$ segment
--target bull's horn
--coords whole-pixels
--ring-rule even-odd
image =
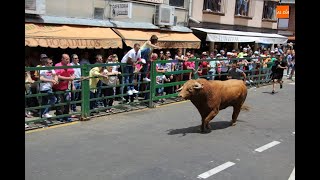
[[[180,88],[176,90],[178,92],[182,90],[183,88],[183,86],[181,87]]]
[[[204,87],[200,84],[201,83],[196,82],[195,83],[195,84],[193,88],[196,89],[200,89]]]

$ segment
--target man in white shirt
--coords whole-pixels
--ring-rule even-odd
[[[81,68],[73,68],[74,70],[74,75],[76,80],[74,80],[74,84],[75,90],[81,89],[81,83],[79,79],[81,78]],[[80,65],[78,55],[76,54],[72,54],[71,56],[72,62],[69,64],[72,66],[78,66]],[[73,92],[71,97],[72,101],[78,101],[80,96],[80,92]],[[71,104],[71,110],[74,112],[76,112],[76,104]]]
[[[53,69],[49,70],[41,70],[39,71],[40,81],[41,79],[40,88],[40,92],[43,93],[47,94],[46,96],[42,96],[42,106],[49,105],[53,105],[55,104],[57,100],[53,93],[52,86],[57,84],[58,82],[58,77]],[[49,113],[50,108],[48,107],[41,109],[41,118],[44,117],[48,118],[52,117]],[[45,58],[43,58],[44,66],[41,67],[52,67],[53,62],[51,61],[53,60],[47,57]]]
[[[129,74],[129,75],[124,76],[124,82],[127,84],[132,84],[133,80],[133,76],[134,68],[138,59],[141,58],[140,44],[136,43],[134,44],[134,48],[127,52],[126,55],[122,58],[121,63],[125,63],[127,64],[125,68],[124,73]],[[139,92],[133,88],[135,87],[132,85],[127,85],[127,94],[130,96],[137,93]]]

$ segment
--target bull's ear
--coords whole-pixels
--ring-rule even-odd
[[[203,88],[203,84],[201,84],[197,82],[196,81],[193,87],[195,89],[202,89]]]

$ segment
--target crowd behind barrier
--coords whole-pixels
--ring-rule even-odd
[[[148,107],[152,108],[156,105],[162,103],[179,101],[176,91],[189,79],[205,78],[209,80],[227,80],[231,78],[242,79],[249,86],[258,86],[271,81],[271,70],[274,63],[280,56],[288,63],[287,79],[292,79],[295,67],[294,51],[283,53],[272,51],[267,54],[263,54],[259,52],[247,52],[248,50],[244,48],[242,52],[214,52],[210,53],[204,52],[197,58],[189,51],[184,57],[179,50],[176,56],[172,58],[169,51],[165,52],[161,51],[159,55],[155,54],[151,54],[151,59],[147,62],[143,59],[138,59],[136,63],[130,67],[127,63],[122,63],[118,61],[113,61],[113,55],[104,63],[101,55],[96,55],[96,64],[84,63],[79,64],[79,60],[76,54],[71,55],[71,65],[69,55],[63,54],[60,62],[53,66],[52,61],[44,54],[41,63],[38,67],[26,67],[25,70],[25,105],[26,119],[25,124],[27,129],[38,124],[42,126],[49,126],[55,124],[88,119],[93,116],[101,115],[105,115],[127,111],[131,109],[136,109]],[[129,73],[125,70],[129,67],[133,69],[133,73]],[[36,81],[30,77],[32,73],[37,77]]]

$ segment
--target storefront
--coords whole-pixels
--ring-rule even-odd
[[[113,28],[113,29],[123,40],[127,47],[128,46],[133,47],[134,43],[138,43],[141,45],[148,40],[149,40],[152,35],[156,35],[158,37],[158,41],[157,45],[164,49],[169,49],[188,48],[199,49],[200,47],[200,40],[196,36],[191,33],[177,32],[167,31],[153,30],[149,30],[127,29],[121,29]]]
[[[48,56],[54,56],[56,61],[62,53],[82,53],[82,50],[88,51],[96,53],[101,53],[101,50],[122,48],[122,41],[120,37],[110,28],[102,27],[96,27],[69,25],[38,24],[30,23],[25,23],[25,43],[27,55],[33,51],[41,51],[38,53],[48,53]]]
[[[233,49],[238,49],[241,45],[242,47],[246,44],[249,44],[251,46],[253,42],[254,44],[254,50],[256,50],[257,49],[259,44],[267,44],[272,46],[276,44],[286,44],[288,39],[287,37],[281,35],[275,34],[264,33],[250,32],[239,31],[223,30],[210,29],[200,28],[192,28],[192,29],[197,37],[206,37],[201,39],[202,40],[210,42],[210,51],[212,51],[215,47],[215,43],[233,43]]]
[[[161,47],[165,50],[176,49],[180,48],[184,49],[188,48],[193,49],[200,49],[200,40],[196,36],[189,32],[180,32],[166,31],[158,29],[154,29],[150,30],[146,29],[124,29],[101,27],[80,26],[74,25],[39,24],[33,23],[25,23],[25,39],[26,53],[27,57],[33,51],[38,51],[38,54],[45,53],[49,56],[54,56],[54,61],[58,61],[62,53],[66,53],[70,54],[75,53],[80,55],[85,51],[89,53],[92,60],[96,54],[100,54],[107,56],[110,52],[118,54],[120,59],[125,51],[133,47],[134,43],[138,43],[142,45],[145,41],[149,40],[152,35],[157,35],[159,39],[157,45]]]

